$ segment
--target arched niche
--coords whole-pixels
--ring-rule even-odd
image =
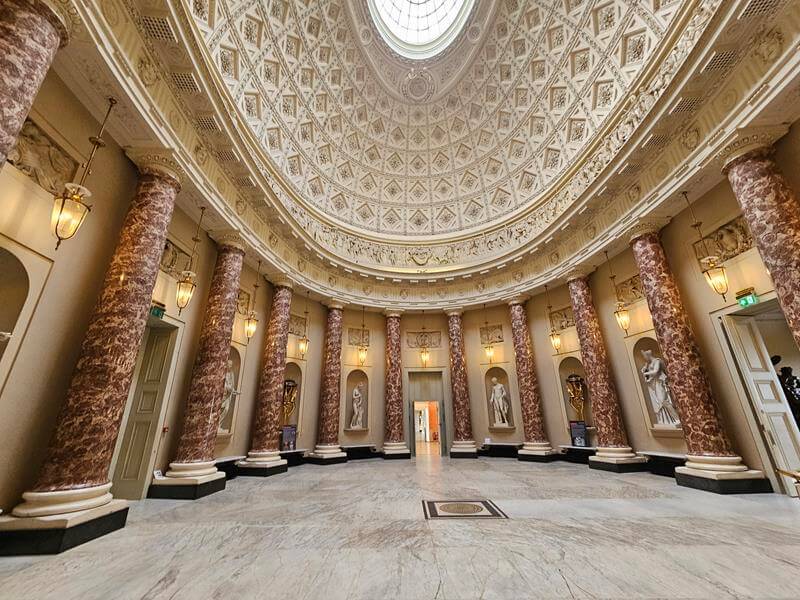
[[[484,376],[489,428],[491,430],[513,430],[515,426],[515,421],[508,374],[503,368],[495,366],[488,369]]]
[[[679,418],[669,393],[669,383],[666,378],[660,345],[654,338],[647,336],[642,336],[632,345],[632,361],[635,368],[640,391],[640,398],[647,421],[648,426],[653,433],[657,432],[667,434],[682,431]],[[649,364],[648,355],[655,359],[655,363]],[[660,360],[660,370],[657,364]]]
[[[30,281],[24,265],[13,253],[4,248],[0,248],[0,360],[8,346],[28,296],[30,288]]]
[[[229,350],[229,356],[226,368],[225,383],[223,398],[219,417],[217,437],[232,436],[236,420],[236,416],[238,409],[238,403],[240,392],[242,357],[239,351],[235,346],[231,346]]]
[[[369,428],[369,382],[367,374],[362,369],[354,369],[347,375],[345,389],[345,431],[355,432],[362,431],[367,431]]]
[[[299,420],[300,406],[302,397],[303,375],[301,368],[296,362],[288,362],[285,367],[285,371],[283,391],[283,405],[281,415],[281,426],[298,426]]]
[[[592,426],[593,421],[592,417],[591,400],[586,383],[586,374],[582,363],[576,356],[567,356],[558,365],[559,381],[562,391],[562,396],[564,399],[566,415],[568,421],[572,421],[581,420],[585,421],[588,427]],[[580,413],[573,404],[577,405],[578,401],[577,396],[571,403],[570,386],[570,376],[577,375],[583,383],[582,388],[584,401],[583,402],[583,419],[580,419]],[[581,383],[576,381],[574,385]]]

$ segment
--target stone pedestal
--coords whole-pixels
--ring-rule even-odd
[[[592,298],[588,278],[584,272],[574,272],[568,278],[568,286],[580,345],[582,362],[586,373],[587,385],[592,402],[592,415],[597,434],[597,453],[590,457],[589,467],[617,471],[640,470],[646,459],[635,454],[627,442],[620,406],[608,359],[605,345],[596,311]]]
[[[43,1],[21,0],[3,0],[0,5],[0,91],[0,169],[5,164],[7,156],[16,144],[19,133],[30,110],[36,95],[59,47],[67,43],[68,39],[66,28],[58,15]]]
[[[150,488],[164,488],[148,492],[151,497],[190,498],[199,497],[199,490],[182,488],[196,488],[202,485],[202,491],[209,493],[219,491],[215,485],[207,485],[219,474],[213,461],[213,450],[216,438],[230,351],[230,347],[244,253],[242,242],[238,236],[228,236],[222,238],[218,246],[218,253],[210,284],[198,349],[193,368],[189,391],[184,410],[182,431],[175,457],[163,479],[155,479]]]
[[[719,481],[719,473],[736,474],[736,478],[763,479],[763,472],[749,470],[733,451],[725,430],[702,363],[702,358],[689,319],[657,233],[651,225],[643,224],[631,230],[631,243],[658,341],[662,351],[669,384],[670,393],[681,420],[687,447],[687,459],[686,466],[676,468],[676,473],[684,476],[677,479],[679,483],[696,487],[689,478],[712,478]]]
[[[276,283],[263,351],[261,376],[259,384],[251,445],[246,459],[237,463],[242,475],[267,476],[284,472],[288,469],[288,462],[281,457],[279,452],[281,415],[283,408],[283,392],[292,295],[291,282],[281,281]]]
[[[112,501],[109,469],[136,363],[167,232],[179,186],[177,175],[163,166],[142,165],[138,187],[121,229],[117,246],[105,276],[100,295],[94,307],[76,366],[36,483],[9,516],[0,517],[0,548],[8,532],[17,531],[12,535],[15,548],[37,552],[42,533],[31,536],[23,532],[50,530],[53,535],[42,547],[63,550],[125,525],[125,501],[114,501],[112,508],[106,508]],[[52,531],[79,526],[82,530],[75,532]],[[80,512],[80,517],[69,515]]]
[[[401,312],[386,312],[386,370],[385,393],[385,440],[383,448],[384,458],[410,458],[410,451],[404,439],[404,432],[401,351],[402,347],[400,326],[401,322]]]
[[[516,298],[509,302],[511,325],[521,409],[525,440],[523,447],[517,453],[519,460],[542,462],[552,460],[556,455],[547,438],[544,428],[540,394],[535,369],[533,346],[526,312],[524,299]]]
[[[461,311],[451,311],[447,313],[451,378],[451,390],[454,424],[454,440],[450,450],[450,458],[477,458],[477,449],[472,432],[470,399],[467,380]]]
[[[318,440],[314,450],[305,460],[317,464],[331,464],[347,461],[347,455],[342,450],[338,443],[339,427],[340,399],[343,304],[336,302],[329,302],[326,326],[324,358],[319,407]]]

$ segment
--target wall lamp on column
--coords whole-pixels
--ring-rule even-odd
[[[553,325],[552,320],[552,306],[550,302],[548,286],[544,285],[547,303],[547,315],[550,328],[549,339],[554,351],[558,354],[562,346],[562,342],[560,334]]]
[[[190,257],[188,268],[182,272],[176,288],[176,303],[178,307],[178,314],[180,315],[183,309],[187,307],[192,298],[196,288],[196,281],[195,283],[196,274],[193,269],[196,256],[197,246],[200,240],[200,232],[205,210],[205,207],[201,207],[196,232],[193,238],[193,245]]]
[[[692,226],[697,232],[704,256],[700,260],[702,271],[710,287],[725,300],[729,289],[729,284],[727,274],[724,266],[719,263],[719,257],[710,253],[708,249],[707,242],[701,231],[702,223],[698,221],[695,215],[691,204],[688,198],[688,194],[684,191],[682,194],[689,209],[692,220]]]
[[[57,239],[56,248],[57,251],[63,241],[72,238],[80,228],[92,206],[85,202],[91,195],[90,190],[84,185],[88,176],[92,172],[91,167],[98,148],[105,147],[106,143],[102,139],[109,116],[117,100],[111,96],[108,100],[109,105],[98,134],[89,138],[92,148],[88,159],[84,166],[82,175],[78,183],[66,183],[61,193],[54,196],[54,202],[51,217],[51,230]]]

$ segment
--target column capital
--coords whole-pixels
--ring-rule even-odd
[[[593,270],[589,266],[583,265],[579,265],[574,267],[566,273],[565,277],[565,281],[568,283],[575,280],[580,279],[586,278]]]
[[[449,317],[454,316],[458,316],[460,317],[463,313],[464,312],[463,307],[452,307],[454,308],[446,309],[445,314]]]
[[[528,295],[521,294],[513,297],[507,300],[508,306],[520,305],[524,305],[527,301],[529,299]]]
[[[625,234],[629,241],[629,243],[633,243],[637,239],[645,235],[652,233],[658,234],[661,229],[669,222],[665,219],[648,218],[640,220],[628,227]]]
[[[186,174],[182,166],[178,163],[175,153],[171,149],[155,148],[127,147],[125,152],[129,159],[136,164],[141,174],[152,174],[156,176],[172,180],[179,189]]]
[[[739,128],[722,137],[715,155],[715,159],[719,164],[722,171],[726,172],[734,161],[751,152],[758,151],[768,151],[774,142],[788,132],[788,127],[782,124],[769,126]]]
[[[388,318],[391,317],[401,318],[405,310],[401,308],[387,308],[383,310],[383,315]]]
[[[279,274],[268,280],[276,288],[281,287],[293,290],[294,283],[287,274]]]
[[[230,229],[225,230],[217,230],[209,233],[210,237],[217,243],[219,247],[223,247],[223,246],[236,249],[246,253],[246,243],[241,234],[238,230]]]
[[[40,9],[45,17],[56,29],[59,33],[60,37],[60,47],[66,46],[69,42],[72,35],[81,22],[77,11],[69,0],[39,0],[33,3],[36,7]]]
[[[327,308],[332,310],[335,309],[339,310],[343,310],[347,304],[346,302],[340,299],[331,297],[331,298],[326,299],[323,303]]]

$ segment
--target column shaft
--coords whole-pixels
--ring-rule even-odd
[[[251,447],[248,453],[248,462],[274,462],[280,459],[279,450],[280,425],[283,402],[283,394],[292,294],[292,288],[285,286],[276,286],[275,288],[267,330],[262,360],[261,378],[259,384]]]
[[[476,452],[471,423],[471,411],[466,368],[462,318],[460,313],[455,312],[448,314],[448,325],[451,385],[454,426],[454,442],[450,453],[465,451],[471,454]]]
[[[212,461],[227,368],[241,272],[243,263],[244,251],[238,246],[222,244],[219,248],[209,289],[198,349],[193,368],[189,391],[184,408],[183,427],[174,462],[170,466],[167,476],[180,477],[189,474],[197,476],[216,472]],[[193,465],[189,468],[182,468],[178,465]]]
[[[588,389],[591,402],[593,422],[597,432],[598,455],[602,454],[601,448],[617,448],[624,449],[626,454],[630,455],[630,448],[627,442],[619,403],[596,310],[592,298],[588,279],[585,275],[570,280],[568,284],[580,345],[582,362],[586,372]]]
[[[138,187],[122,227],[116,249],[105,276],[101,292],[94,308],[69,387],[35,487],[34,493],[108,486],[109,468],[145,327],[161,256],[179,185],[172,177],[153,172],[144,172],[140,176]],[[30,501],[14,510],[20,516],[58,513],[57,506],[45,514],[34,509],[35,499],[30,492],[25,495]]]
[[[59,46],[67,41],[67,34],[60,20],[45,3],[38,0],[3,0],[0,4],[0,160],[0,169],[5,164],[7,156],[16,143],[19,133]]]
[[[727,175],[735,196],[752,233],[757,247],[774,283],[778,299],[796,343],[800,347],[800,203],[795,191],[791,188],[772,157],[771,149],[761,148],[750,152],[731,161],[726,167]]]
[[[397,314],[389,314],[386,318],[386,369],[385,392],[385,427],[384,454],[407,455],[409,451],[404,439],[403,406],[401,353],[401,317]]]
[[[320,454],[341,456],[341,450],[338,445],[341,375],[342,329],[343,309],[337,305],[331,305],[328,309],[326,329],[323,370],[319,406],[318,438],[316,452]]]
[[[675,280],[656,232],[649,232],[632,239],[632,247],[658,341],[661,348],[669,382],[670,393],[679,413],[689,454],[700,456],[732,456],[733,452],[723,426],[702,362],[702,358]]]
[[[546,453],[552,450],[544,429],[540,393],[535,370],[533,346],[524,304],[517,302],[512,302],[509,306],[518,385],[519,389],[524,435],[525,447],[524,452],[542,452]]]

